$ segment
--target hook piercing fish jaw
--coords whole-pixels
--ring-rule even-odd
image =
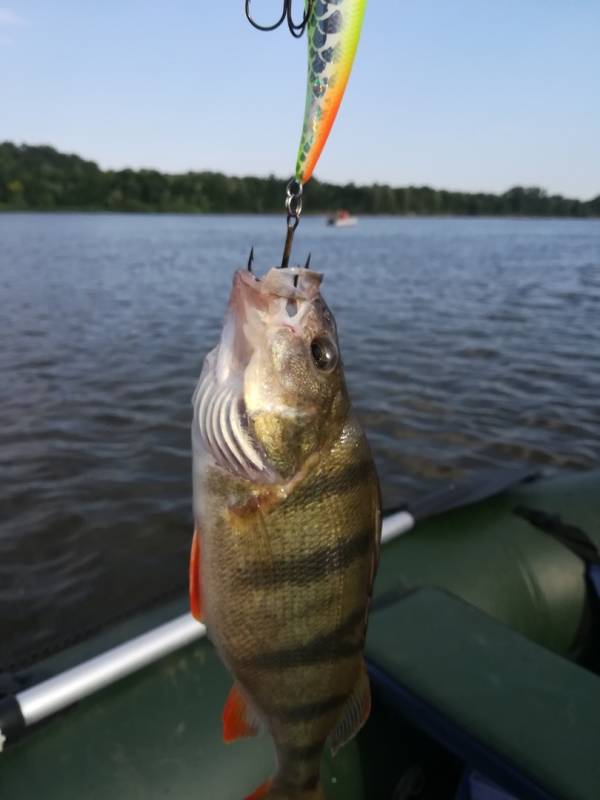
[[[254,246],[252,246],[248,260],[247,266],[247,270],[252,273],[252,268],[254,260]]]

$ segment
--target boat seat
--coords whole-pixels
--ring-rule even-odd
[[[375,701],[391,706],[405,723],[412,724],[455,754],[464,763],[466,774],[479,774],[499,787],[498,797],[513,796],[522,800],[597,800],[600,796],[600,678],[538,645],[455,596],[441,590],[426,588],[402,596],[382,595],[370,619],[367,652]]]

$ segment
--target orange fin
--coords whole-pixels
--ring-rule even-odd
[[[234,684],[229,694],[224,707],[222,715],[223,729],[223,739],[225,743],[230,743],[240,738],[248,737],[256,735],[258,731],[258,726],[246,701],[240,692],[236,684]]]
[[[272,779],[269,779],[264,783],[259,786],[253,793],[245,798],[245,800],[260,800],[260,798],[265,798],[272,786]]]
[[[195,528],[193,537],[191,551],[189,569],[189,587],[190,609],[194,618],[200,622],[202,621],[201,586],[200,577],[200,561],[201,557],[199,529]]]
[[[328,739],[329,746],[333,755],[357,734],[368,718],[371,707],[371,697],[369,680],[365,665],[363,660],[360,674],[354,689],[336,725]]]
[[[271,779],[262,784],[250,795],[245,798],[245,800],[284,800],[284,798],[291,798],[292,795],[274,787],[274,781]],[[320,784],[314,789],[294,793],[293,796],[297,800],[325,800],[325,796],[321,785]]]

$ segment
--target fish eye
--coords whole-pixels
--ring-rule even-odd
[[[334,370],[338,363],[339,358],[337,349],[334,343],[329,339],[325,337],[317,337],[312,342],[310,347],[313,360],[318,369],[325,372],[330,372]]]

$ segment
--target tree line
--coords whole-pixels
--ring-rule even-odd
[[[101,170],[96,163],[71,154],[64,154],[49,146],[17,145],[6,141],[0,144],[0,210],[83,210],[140,212],[247,213],[281,212],[285,181],[275,177],[232,177],[216,172],[190,172],[179,174],[166,174],[150,169]],[[600,217],[600,195],[588,202],[547,194],[542,188],[516,186],[501,194],[454,192],[422,186],[394,187],[378,184],[367,186],[329,184],[313,179],[306,188],[306,204],[312,212],[323,213],[343,208],[356,214],[437,215],[494,215],[584,217]]]

